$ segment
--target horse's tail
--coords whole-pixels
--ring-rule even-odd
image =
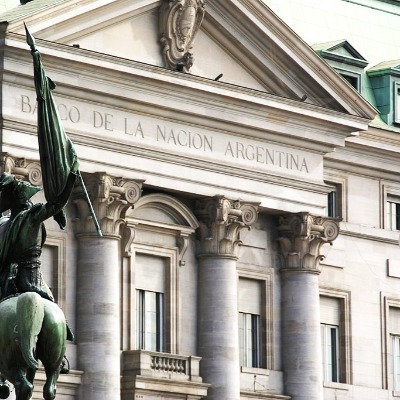
[[[37,338],[41,330],[44,317],[44,307],[43,300],[38,293],[31,292],[21,294],[18,298],[16,314],[17,312],[17,323],[20,348],[24,359],[30,368],[36,369],[40,366],[33,353],[36,344]]]

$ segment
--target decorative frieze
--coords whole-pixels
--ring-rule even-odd
[[[105,173],[95,173],[93,174],[83,174],[84,181],[96,215],[102,231],[104,235],[120,237],[120,228],[124,222],[125,212],[134,205],[141,195],[141,191],[142,181],[130,181],[119,178],[115,178],[110,176]],[[83,195],[82,188],[78,188],[74,202],[76,205],[78,213],[77,230],[77,234],[90,234],[97,235],[94,222],[93,221],[86,201]]]
[[[166,66],[170,68],[185,72],[189,72],[194,60],[192,48],[194,40],[202,22],[204,17],[206,0],[163,0],[160,10],[160,30],[161,36],[160,41]]]
[[[309,272],[313,272],[319,274],[321,271],[319,262],[325,257],[319,253],[321,246],[326,243],[332,244],[339,234],[339,220],[334,218],[314,216],[308,213],[299,213],[280,216],[278,230],[280,234],[279,241],[284,261],[283,270],[293,270]]]
[[[237,258],[237,253],[238,247],[243,243],[240,239],[240,233],[242,229],[250,229],[251,225],[255,223],[257,219],[257,206],[250,204],[243,204],[239,201],[233,201],[221,196],[218,196],[204,201],[198,202],[196,214],[199,220],[200,224],[198,231],[199,235],[199,256],[225,256]]]

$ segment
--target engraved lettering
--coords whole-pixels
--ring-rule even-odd
[[[304,159],[303,157],[301,168],[300,166],[300,171],[304,170],[303,169],[303,167],[308,174],[309,172],[308,167],[306,161],[305,157]]]
[[[58,107],[58,109],[61,120],[66,121],[67,119],[67,112],[68,114],[67,106],[63,104],[59,104]]]
[[[299,155],[279,150],[269,149],[267,147],[257,146],[250,144],[245,144],[241,142],[237,142],[233,143],[228,140],[224,155],[229,157],[252,162],[256,162],[262,164],[273,165],[277,167],[300,171],[310,172],[305,157],[300,157]]]
[[[135,132],[135,138],[139,133],[142,137],[143,139],[144,137],[144,133],[140,123],[139,121]]]
[[[266,147],[265,151],[266,149],[266,164],[270,164],[268,163],[274,164],[275,157],[274,156],[274,152],[272,149],[271,153]]]
[[[78,123],[80,120],[80,112],[78,108],[72,105],[68,113],[69,120],[73,123]]]
[[[187,132],[183,130],[181,130],[178,132],[177,139],[178,143],[180,146],[184,146],[184,147],[188,146]],[[183,141],[182,139],[182,135],[185,139]]]
[[[209,151],[212,152],[213,150],[213,140],[212,136],[202,135],[198,133],[193,133],[189,131],[181,130],[175,132],[171,127],[168,131],[164,125],[164,128],[157,124],[157,135],[156,137],[157,141],[162,141],[165,143],[183,147],[193,148],[197,150]]]
[[[131,130],[129,130],[128,123],[128,118],[125,118],[124,121],[125,131],[124,129],[125,134],[131,135],[136,137],[136,136],[140,135],[143,139],[144,138],[144,134],[140,121],[137,123],[135,131]]]
[[[203,138],[198,133],[194,133],[193,137],[192,135],[192,141],[191,139],[194,148],[197,149],[201,149],[203,146]]]
[[[242,143],[238,142],[236,144],[236,157],[239,158],[239,153],[240,153],[242,158],[245,159],[246,159],[244,153],[244,145]]]
[[[95,128],[99,128],[103,126],[103,117],[101,113],[97,111],[93,111],[93,125]]]
[[[22,112],[27,113],[31,113],[32,109],[32,107],[30,104],[30,99],[29,97],[25,95],[21,95],[21,106]]]
[[[246,145],[245,155],[246,153],[246,158],[249,160],[254,160],[255,156],[254,151],[254,146],[250,145],[248,145],[247,147]]]
[[[263,159],[264,150],[267,150],[259,146],[257,146],[256,151],[257,151],[256,156],[256,161],[259,163],[264,163],[264,157]]]
[[[161,129],[159,125],[157,125],[157,141],[160,141],[160,136],[165,142],[166,138],[165,132],[165,128],[164,126],[164,131]]]
[[[105,129],[109,131],[113,131],[113,129],[111,125],[112,123],[113,115],[111,114],[105,113],[104,116],[105,125]]]
[[[295,169],[299,170],[299,164],[298,166],[299,157],[296,155],[295,157],[292,153],[291,155],[290,153],[291,161],[290,169],[293,169],[295,165]]]
[[[228,153],[229,151],[230,156],[233,157],[234,157],[234,154],[232,148],[231,142],[229,141],[224,155],[226,156]]]
[[[113,118],[113,114],[105,113],[103,114],[97,111],[93,111],[93,126],[96,128],[100,128],[104,127],[104,129],[109,131],[113,131],[112,122]]]

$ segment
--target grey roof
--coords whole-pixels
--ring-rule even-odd
[[[24,5],[19,5],[1,14],[0,15],[0,22],[11,22],[23,19],[38,12],[52,7],[63,2],[68,1],[68,0],[35,0],[31,1]]]

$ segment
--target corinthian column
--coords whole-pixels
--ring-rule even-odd
[[[320,274],[320,261],[323,257],[320,253],[320,249],[323,244],[332,242],[338,236],[339,230],[338,222],[332,219],[313,216],[307,213],[284,215],[279,218],[280,245],[284,261],[281,271],[282,291],[282,353],[284,375],[285,393],[291,396],[293,400],[323,400],[322,384],[323,380],[320,326],[319,293],[318,275]]]
[[[240,231],[254,223],[257,217],[257,209],[252,205],[242,204],[238,201],[231,201],[222,197],[216,197],[199,204],[198,214],[200,225],[199,229],[200,243],[198,258],[199,262],[199,311],[198,322],[199,354],[202,358],[201,367],[201,374],[206,383],[212,384],[208,392],[207,400],[219,400],[223,399],[240,400],[240,378],[238,326],[238,306],[237,283],[238,279],[236,269],[238,247],[241,243],[240,236]]]
[[[76,337],[78,348],[78,368],[84,371],[81,399],[90,400],[108,400],[120,397],[120,306],[119,284],[120,270],[120,228],[124,221],[125,211],[129,208],[139,199],[141,192],[140,183],[115,179],[103,173],[98,173],[84,176],[93,206],[103,233],[103,237],[98,237],[87,205],[83,198],[74,200],[78,210],[77,233],[78,250],[77,271],[77,332]]]

